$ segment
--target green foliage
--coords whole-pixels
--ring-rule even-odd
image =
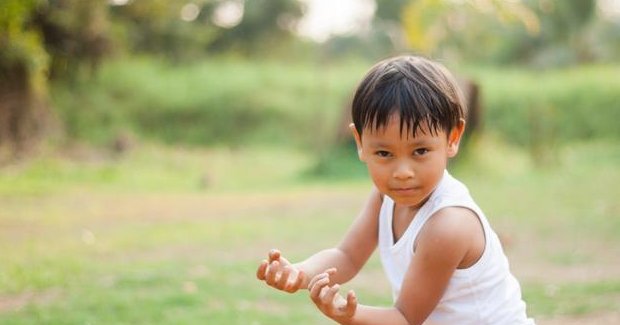
[[[524,146],[535,145],[539,142],[554,144],[568,143],[578,140],[602,138],[620,139],[620,130],[616,124],[620,117],[620,69],[615,66],[590,66],[560,70],[549,70],[535,71],[516,67],[508,70],[490,69],[468,69],[467,73],[480,83],[483,98],[484,124],[485,129],[502,135],[506,141]]]
[[[408,0],[375,0],[377,8],[374,19],[381,21],[392,22],[399,22],[401,18],[401,14],[403,9],[408,2]]]
[[[414,0],[407,3],[401,11],[401,26],[410,48],[415,51],[443,58],[448,58],[453,61],[506,64],[523,64],[540,67],[566,66],[594,62],[599,62],[620,57],[616,44],[617,19],[604,17],[604,13],[597,11],[597,0],[570,0],[482,1]],[[400,3],[395,2],[385,6],[381,0],[378,7],[377,18],[391,16]]]
[[[506,43],[505,36],[497,31],[525,28],[530,33],[536,33],[539,29],[539,21],[532,9],[519,1],[510,2],[494,0],[483,2],[467,1],[417,0],[408,2],[401,14],[401,22],[407,42],[413,50],[429,55],[437,56],[438,54],[452,58],[484,61],[488,52],[493,53],[495,46],[489,47],[489,43]]]
[[[148,1],[132,1],[122,6],[115,6],[110,8],[110,19],[113,25],[117,50],[136,54],[149,53],[176,61],[201,58],[204,54],[206,49],[215,37],[216,29],[203,19],[197,19],[193,21],[185,21],[180,18],[180,13],[183,7],[187,2],[179,1],[146,0]]]
[[[65,0],[63,1],[41,1],[38,6],[31,9],[32,20],[31,25],[42,35],[45,48],[51,59],[50,74],[52,78],[71,79],[82,70],[93,72],[103,59],[111,50],[111,40],[109,36],[108,3],[101,1],[87,1]]]
[[[593,17],[596,12],[596,0],[575,0],[553,1],[545,0],[547,1],[538,1],[539,5],[531,5],[538,9],[543,25],[544,36],[550,40],[555,41],[569,41],[571,36],[576,36]]]
[[[32,18],[32,12],[40,2],[36,0],[5,0],[2,5],[2,10],[0,10],[0,79],[5,80],[10,80],[16,77],[10,73],[17,66],[22,66],[26,67],[27,75],[26,80],[28,80],[30,89],[36,91],[39,95],[44,97],[47,89],[46,73],[48,68],[48,55],[43,46],[41,38],[37,30],[30,27],[29,24]]]
[[[290,41],[295,24],[302,16],[301,2],[293,0],[252,0],[254,1],[243,1],[243,17],[238,25],[227,28],[219,28],[217,36],[214,41],[209,47],[211,52],[228,52],[232,50],[239,52],[245,55],[262,54],[269,53],[275,46],[286,41]]]
[[[311,179],[316,178],[335,180],[360,179],[368,176],[366,166],[359,160],[355,143],[351,140],[344,143],[330,146],[319,152],[316,164],[306,172],[305,176]]]
[[[522,33],[518,35],[513,33],[512,42],[504,42],[503,47],[505,51],[503,55],[504,62],[511,56],[508,52],[512,47],[515,51],[512,56],[514,60],[516,52],[520,56],[519,61],[543,67],[556,66],[564,66],[600,60],[605,54],[595,49],[597,43],[602,44],[609,42],[610,38],[594,31],[595,23],[610,27],[612,24],[596,14],[596,0],[578,0],[558,1],[541,0],[537,1],[530,1],[530,7],[535,10],[540,21],[540,29],[537,33],[528,35]],[[619,54],[613,49],[609,48],[605,51]]]
[[[182,67],[171,65],[150,59],[132,59],[106,64],[96,79],[77,84],[58,85],[54,90],[53,98],[70,137],[98,144],[108,144],[121,134],[129,132],[141,138],[173,144],[245,146],[250,145],[298,147],[314,152],[320,161],[311,174],[335,177],[364,174],[363,169],[347,168],[358,162],[352,145],[337,146],[334,139],[353,90],[368,64],[364,62],[328,65],[319,70],[309,62],[255,62],[214,58],[207,61]],[[616,66],[591,66],[565,70],[532,71],[524,69],[472,68],[462,69],[461,75],[470,76],[481,85],[483,131],[498,135],[505,141],[529,149],[534,159],[544,165],[554,164],[555,146],[582,140],[606,138],[618,139],[620,135],[614,121],[618,120],[619,71]]]
[[[357,80],[361,77],[366,65],[326,66],[319,70],[314,66],[306,63],[276,62],[257,63],[237,60],[213,59],[185,67],[179,67],[148,59],[141,60],[134,59],[119,61],[106,65],[95,80],[83,82],[78,85],[60,85],[54,91],[54,100],[70,136],[101,143],[111,141],[121,130],[130,130],[140,136],[170,143],[184,143],[198,145],[225,144],[235,146],[256,143],[271,145],[277,144],[298,145],[314,148],[325,143],[336,133],[335,125]]]
[[[183,60],[197,60],[203,58],[206,53],[232,53],[236,55],[255,55],[259,53],[267,54],[280,44],[289,42],[292,37],[292,26],[301,16],[300,2],[291,0],[217,1],[196,1],[192,2],[182,1],[145,0],[141,1],[133,1],[121,6],[113,6],[110,10],[116,33],[118,44],[132,53],[159,55],[177,62]],[[238,10],[239,21],[225,22],[218,22],[218,15],[222,9],[227,9],[228,16],[232,11]],[[182,14],[189,4],[195,12],[193,16],[182,18]]]

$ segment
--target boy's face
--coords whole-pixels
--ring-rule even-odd
[[[367,127],[360,136],[353,125],[351,125],[356,141],[359,157],[366,164],[373,182],[380,192],[390,197],[398,204],[418,208],[426,201],[441,179],[449,159],[457,154],[460,138],[464,129],[464,120],[447,135],[443,129],[432,135],[425,123],[421,123],[420,128],[415,137],[405,130],[401,135],[400,128],[400,117],[392,116],[385,128],[374,130]]]

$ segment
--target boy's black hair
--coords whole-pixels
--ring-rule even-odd
[[[400,117],[400,130],[402,135],[405,125],[407,132],[415,136],[420,129],[421,123],[425,123],[432,135],[443,129],[448,135],[452,129],[457,126],[465,111],[463,96],[453,76],[443,65],[420,57],[412,56],[400,56],[381,61],[372,67],[357,87],[352,104],[352,120],[360,137],[363,130],[368,127],[372,130],[377,130],[385,127],[394,113]]]

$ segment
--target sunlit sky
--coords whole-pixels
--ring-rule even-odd
[[[616,19],[616,20],[620,18],[620,0],[598,0],[597,3],[599,8],[599,12],[605,17],[609,19]]]
[[[362,30],[368,28],[374,14],[376,7],[374,0],[300,0],[308,6],[304,18],[300,21],[298,32],[302,35],[317,41],[325,41],[330,35],[339,34],[345,34]]]

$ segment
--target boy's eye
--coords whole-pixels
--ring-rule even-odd
[[[429,150],[425,148],[419,148],[414,151],[414,155],[420,156],[425,154],[429,152]]]
[[[380,150],[375,153],[375,154],[380,157],[389,157],[390,155],[391,154],[387,151]]]

